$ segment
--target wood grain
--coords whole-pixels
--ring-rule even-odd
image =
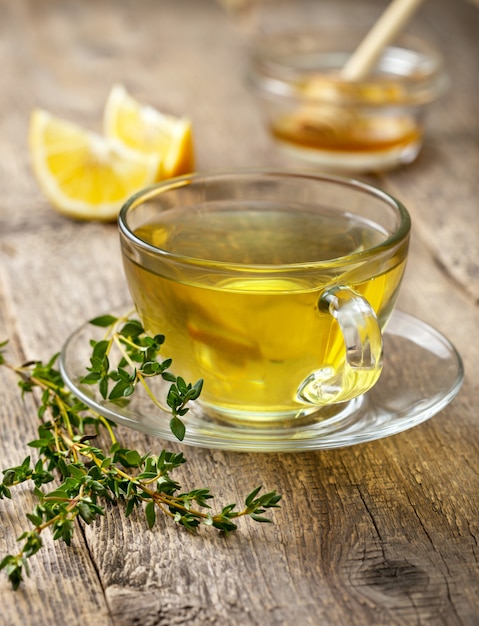
[[[120,507],[108,506],[106,515],[90,526],[79,525],[71,548],[45,537],[46,548],[31,560],[31,578],[14,594],[4,576],[0,577],[0,626],[48,626],[55,624],[111,626],[230,625],[475,626],[479,619],[479,465],[477,350],[479,343],[479,216],[477,211],[479,150],[478,77],[477,73],[479,8],[467,1],[436,0],[423,6],[410,27],[433,40],[444,51],[452,82],[451,92],[431,110],[428,139],[421,157],[411,166],[371,180],[398,196],[412,213],[414,232],[409,263],[400,298],[400,307],[437,327],[453,341],[464,360],[466,375],[463,389],[453,403],[425,424],[390,438],[340,450],[287,454],[252,454],[167,446],[184,452],[189,462],[178,471],[178,479],[190,488],[208,483],[221,505],[241,501],[256,483],[283,493],[285,500],[272,525],[241,524],[239,532],[227,537],[203,531],[195,538],[161,518],[151,532],[139,513],[126,518]],[[216,3],[204,0],[96,0],[3,0],[0,9],[0,338],[10,337],[9,357],[14,361],[49,358],[78,326],[90,317],[116,309],[129,300],[122,270],[115,224],[76,223],[55,213],[40,193],[31,174],[26,138],[30,112],[36,105],[99,131],[104,100],[112,83],[121,81],[139,98],[165,111],[193,116],[199,168],[296,165],[277,152],[262,127],[256,104],[244,81],[246,34]],[[0,367],[0,466],[17,465],[28,452],[24,444],[35,436],[36,407],[31,399],[21,400],[13,374]],[[13,550],[32,504],[31,491],[24,487],[13,501],[0,500],[0,557]],[[313,3],[308,19],[332,25],[347,17],[373,19],[386,5],[380,0]],[[118,436],[129,446],[158,452],[164,442],[118,427]],[[268,12],[268,1],[260,8],[269,20],[281,22],[281,12]]]

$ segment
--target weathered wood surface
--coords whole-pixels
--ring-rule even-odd
[[[138,515],[125,519],[121,510],[109,508],[107,516],[89,527],[79,526],[71,549],[46,538],[46,548],[31,560],[31,576],[20,590],[12,593],[5,577],[0,578],[0,625],[94,624],[98,626],[260,624],[283,625],[475,625],[479,623],[479,436],[477,354],[479,343],[479,109],[479,7],[465,0],[436,0],[423,6],[410,27],[434,41],[445,52],[453,89],[431,112],[428,141],[418,161],[411,167],[385,175],[374,181],[398,196],[410,209],[415,227],[409,267],[400,299],[401,308],[436,326],[456,344],[467,368],[464,388],[451,405],[425,424],[390,438],[346,449],[298,454],[243,454],[185,448],[188,462],[179,477],[192,487],[207,481],[222,503],[238,500],[258,481],[285,494],[283,508],[276,512],[274,525],[242,524],[240,532],[227,538],[203,531],[196,538],[161,520],[151,533]],[[77,326],[88,318],[119,307],[128,299],[121,267],[116,226],[73,222],[54,213],[31,176],[26,139],[30,110],[37,105],[98,131],[103,103],[112,82],[123,81],[137,97],[170,112],[190,114],[194,119],[199,168],[251,165],[290,165],[276,152],[263,131],[254,102],[243,81],[245,36],[215,3],[198,0],[95,0],[2,0],[0,16],[0,338],[9,337],[11,359],[48,358]],[[21,400],[11,374],[0,369],[0,466],[16,465],[26,454],[25,444],[35,433],[35,406]],[[0,502],[0,556],[13,550],[33,501],[26,487],[19,498]],[[316,3],[313,19],[331,20],[331,12],[374,19],[386,2],[349,0],[339,3]],[[145,451],[162,447],[161,441],[121,430],[126,443]]]

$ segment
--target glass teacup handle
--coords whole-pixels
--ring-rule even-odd
[[[301,401],[317,405],[324,405],[346,401],[361,395],[370,389],[376,382],[382,370],[383,344],[382,335],[375,312],[366,299],[347,286],[336,286],[325,291],[320,298],[318,305],[320,311],[331,315],[337,320],[345,345],[345,360],[339,369],[326,363],[312,373],[302,382],[298,391],[298,396]]]

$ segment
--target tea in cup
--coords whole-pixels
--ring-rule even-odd
[[[325,407],[346,402],[367,392],[378,380],[383,365],[382,333],[394,307],[406,263],[411,221],[403,205],[388,194],[362,182],[331,176],[306,173],[256,170],[196,174],[163,182],[137,193],[122,208],[118,222],[125,273],[134,304],[147,331],[166,335],[163,356],[173,358],[172,371],[192,383],[201,378],[205,382],[199,402],[205,413],[226,420],[271,424],[315,413]]]

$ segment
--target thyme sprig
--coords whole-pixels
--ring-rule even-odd
[[[0,364],[16,373],[22,394],[39,392],[38,437],[26,445],[36,450],[37,461],[28,456],[18,466],[5,469],[0,487],[0,498],[12,498],[12,488],[28,481],[32,483],[36,504],[27,517],[33,527],[17,537],[21,545],[19,553],[6,555],[0,563],[0,569],[4,569],[14,589],[18,588],[29,569],[28,560],[42,548],[42,532],[50,528],[54,540],[62,540],[70,546],[78,518],[88,525],[105,513],[104,502],[123,503],[127,517],[136,509],[143,509],[148,528],[153,528],[159,512],[193,533],[201,525],[210,526],[227,533],[238,528],[233,520],[246,516],[258,522],[271,522],[264,514],[267,509],[278,507],[281,496],[274,491],[260,495],[261,487],[256,487],[245,499],[242,509],[230,503],[214,514],[209,504],[213,497],[208,487],[184,491],[172,477],[172,472],[186,462],[182,452],[177,453],[163,449],[158,455],[124,447],[116,438],[114,424],[82,403],[66,386],[56,366],[58,355],[54,355],[48,362],[30,362],[14,367],[5,360],[6,341],[0,345]],[[129,399],[139,385],[145,389],[150,400],[158,407],[165,408],[148,385],[149,378],[160,377],[170,384],[165,403],[171,414],[170,429],[180,441],[185,437],[185,426],[181,418],[189,411],[189,403],[196,400],[201,393],[202,381],[191,384],[171,372],[171,359],[161,359],[160,352],[164,339],[163,335],[149,336],[136,319],[115,317],[108,315],[93,319],[92,324],[106,328],[105,337],[99,341],[91,341],[90,363],[82,383],[97,385],[102,396],[113,401]],[[113,345],[119,350],[120,358],[115,368],[110,363]],[[44,487],[55,480],[57,486],[49,491]],[[107,440],[105,445],[95,444]]]

